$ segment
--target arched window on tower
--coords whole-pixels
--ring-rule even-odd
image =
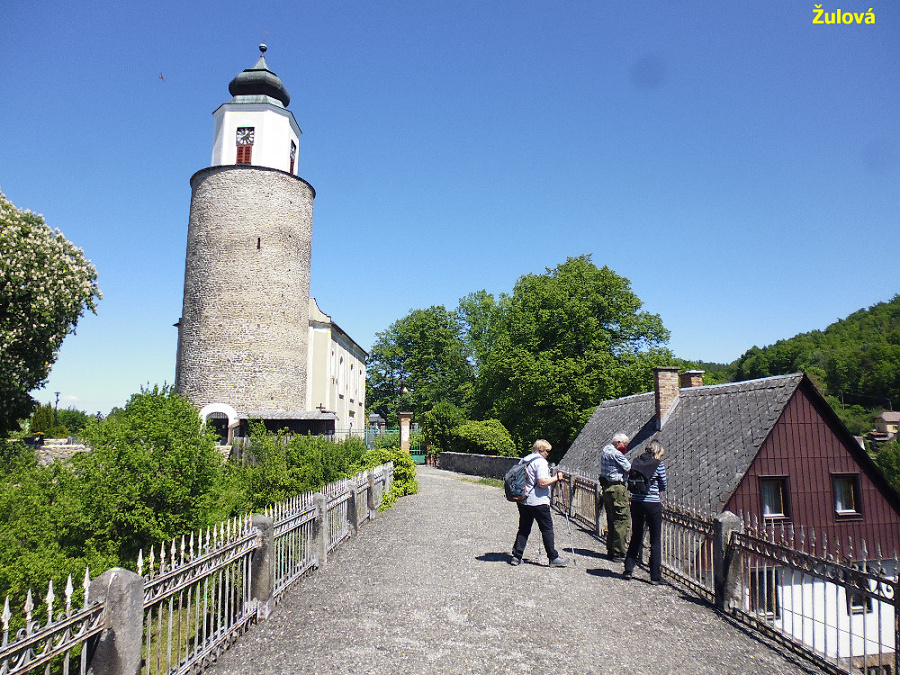
[[[297,150],[297,146],[295,142],[291,140],[290,153],[290,167],[289,171],[293,174],[294,172],[295,162]]]
[[[236,144],[237,148],[236,159],[236,164],[251,164],[252,153],[252,149],[254,141],[255,131],[255,127],[238,127],[236,133]]]

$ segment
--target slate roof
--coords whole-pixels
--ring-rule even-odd
[[[623,431],[632,438],[627,455],[632,459],[643,452],[648,441],[656,437],[666,449],[664,460],[669,482],[668,500],[684,505],[716,512],[722,508],[736,488],[804,377],[801,373],[742,382],[694,387],[681,389],[677,403],[668,416],[661,431],[657,431],[653,392],[606,401],[600,404],[560,462],[561,469],[596,479],[600,468],[600,451],[616,432]]]

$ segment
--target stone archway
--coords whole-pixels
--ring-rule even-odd
[[[213,403],[205,406],[200,410],[199,415],[204,425],[211,419],[222,419],[226,422],[224,444],[229,444],[233,439],[234,431],[239,424],[239,420],[237,412],[232,406],[224,403]]]

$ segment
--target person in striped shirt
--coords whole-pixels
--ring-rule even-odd
[[[624,564],[624,578],[632,579],[633,571],[642,549],[645,527],[649,530],[650,550],[649,560],[651,583],[662,584],[661,563],[661,541],[662,507],[660,493],[666,490],[667,482],[665,467],[661,459],[666,451],[660,442],[654,439],[649,442],[644,453],[632,461],[631,470],[644,474],[649,480],[649,488],[646,494],[632,492],[630,498],[630,506],[632,525],[632,533]]]

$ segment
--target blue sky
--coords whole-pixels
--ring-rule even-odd
[[[485,0],[306,0],[210,3],[4,0],[0,14],[0,122],[6,139],[0,158],[0,190],[17,206],[38,212],[84,250],[97,268],[104,299],[65,342],[48,384],[35,397],[104,413],[144,385],[173,381],[192,173],[210,164],[214,110],[229,99],[228,81],[257,60],[259,42],[268,43],[267,62],[292,94],[291,108],[302,130],[298,173],[315,187],[312,292],[322,309],[366,349],[393,322],[413,309],[442,304],[450,308],[471,291],[510,292],[516,280],[584,253],[631,280],[633,290],[672,332],[670,347],[679,357],[729,363],[749,348],[812,330],[900,293],[897,247],[900,218],[900,0],[823,0],[824,11],[874,12],[875,25],[814,25],[814,2],[690,0],[675,2]]]

